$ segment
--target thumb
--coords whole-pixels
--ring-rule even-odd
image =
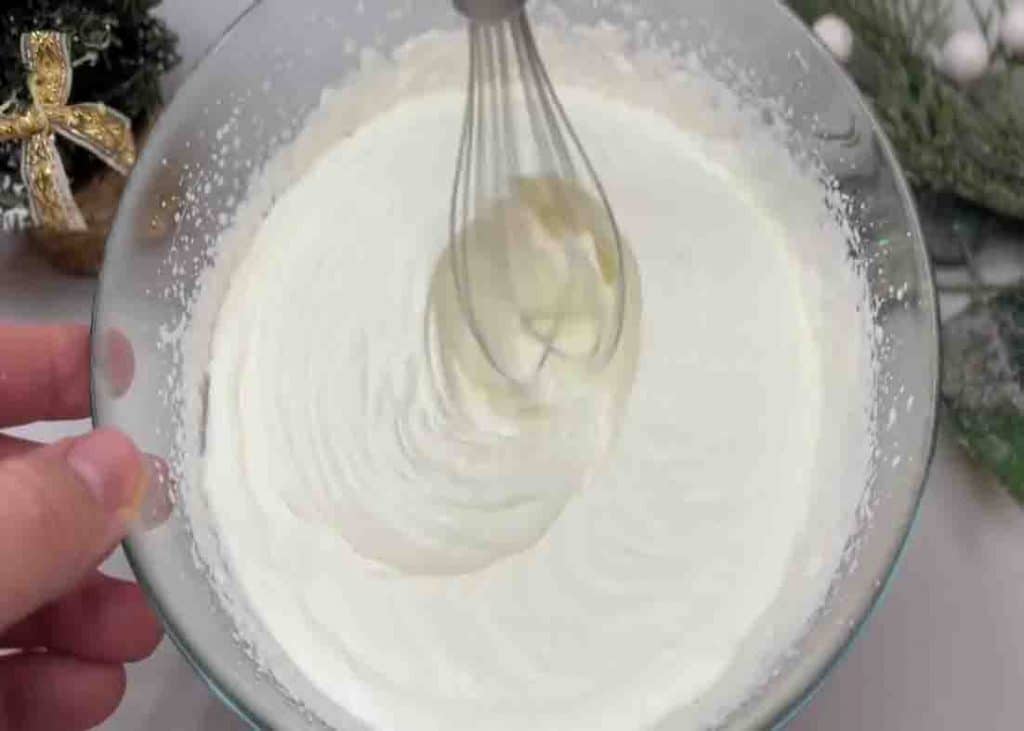
[[[0,463],[0,630],[75,587],[122,539],[147,487],[147,472],[141,455],[128,438],[113,430],[98,430],[79,438],[66,440]]]

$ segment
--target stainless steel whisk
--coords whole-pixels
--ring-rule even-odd
[[[528,387],[553,356],[598,371],[614,356],[622,333],[626,298],[622,239],[603,188],[558,97],[540,55],[523,0],[453,0],[456,7],[469,21],[470,57],[468,91],[451,208],[450,230],[453,272],[460,303],[472,331],[490,365],[509,381]],[[507,281],[527,246],[530,233],[512,219],[525,204],[547,224],[546,235],[560,250],[548,252],[550,261],[563,263],[558,306],[554,307],[534,290]],[[590,336],[566,335],[572,328],[574,300],[581,291],[599,291],[604,303]],[[509,331],[497,325],[503,317],[525,333],[532,346],[509,349]],[[478,225],[487,218],[492,225]]]

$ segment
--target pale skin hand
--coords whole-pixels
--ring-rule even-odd
[[[162,629],[137,585],[104,576],[96,568],[123,537],[149,483],[146,460],[125,436],[110,430],[100,430],[46,447],[0,434],[0,730],[37,731],[89,729],[114,712],[125,691],[125,663],[148,657],[160,641]],[[89,414],[89,338],[87,327],[17,327],[0,325],[0,428],[44,420],[86,418]]]

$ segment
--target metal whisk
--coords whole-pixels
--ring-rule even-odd
[[[450,215],[451,258],[457,291],[466,319],[489,364],[510,382],[528,387],[551,360],[593,371],[602,369],[614,355],[622,332],[626,297],[622,240],[603,188],[558,97],[541,58],[525,9],[526,0],[454,0],[455,6],[469,21],[470,68],[467,99]]]

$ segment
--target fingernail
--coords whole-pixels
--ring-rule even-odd
[[[144,490],[144,494],[140,495],[138,506],[131,516],[136,527],[144,531],[158,527],[167,521],[173,510],[173,493],[174,481],[170,467],[166,461],[160,458],[148,454],[143,456],[143,463],[147,483]]]
[[[130,514],[137,511],[146,487],[147,479],[140,454],[128,438],[114,430],[101,429],[78,439],[67,454],[67,462],[96,500],[109,512]]]

